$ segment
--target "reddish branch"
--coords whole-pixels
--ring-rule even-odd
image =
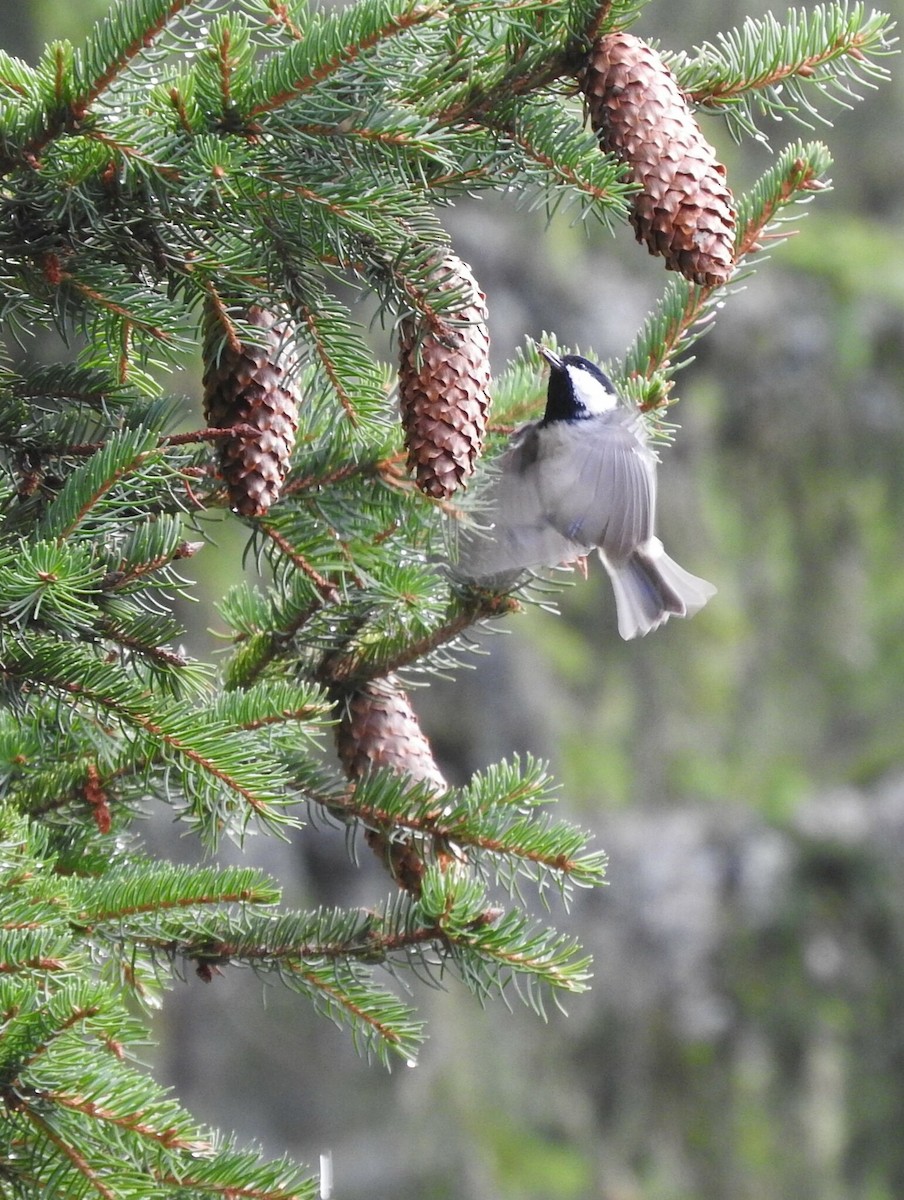
[[[259,522],[258,527],[262,533],[277,545],[282,552],[306,577],[312,581],[323,599],[331,603],[338,603],[341,598],[338,588],[325,577],[318,572],[307,560],[275,527],[264,522]]]
[[[207,290],[208,302],[216,317],[218,323],[225,332],[229,348],[235,356],[240,356],[242,352],[242,342],[228,313],[215,288],[211,285]]]
[[[86,778],[83,790],[85,798],[92,810],[95,822],[99,833],[106,834],[110,832],[112,822],[109,804],[109,796],[102,782],[98,768],[95,763],[89,763],[86,772]]]
[[[188,1150],[197,1152],[199,1145],[197,1139],[189,1140],[179,1136],[178,1132],[174,1127],[160,1128],[141,1120],[141,1112],[122,1114],[111,1108],[107,1108],[95,1101],[77,1094],[73,1095],[59,1092],[48,1092],[45,1098],[70,1110],[79,1112],[92,1119],[102,1121],[127,1130],[139,1136],[153,1141],[168,1149]],[[209,1147],[209,1143],[201,1143],[202,1146]]]
[[[603,202],[611,198],[611,189],[596,187],[573,171],[536,147],[522,134],[510,126],[505,126],[504,131],[509,138],[540,165],[551,174],[557,175],[562,181],[575,189],[588,195],[595,201]]]
[[[341,811],[343,815],[380,828],[404,829],[412,833],[432,840],[442,847],[452,844],[464,846],[498,855],[504,854],[569,874],[578,866],[572,860],[557,856],[545,855],[535,850],[521,849],[507,841],[470,832],[447,822],[442,811],[438,809],[420,815],[392,813],[358,801],[353,784],[340,799],[330,798],[327,804],[329,808]]]
[[[66,271],[61,271],[56,282],[60,284],[67,283],[85,299],[101,308],[122,318],[132,326],[137,326],[153,337],[160,341],[168,342],[172,341],[172,336],[164,330],[138,318],[125,307],[117,302],[110,299],[90,286],[82,282]]]
[[[24,1109],[28,1119],[43,1135],[52,1144],[57,1147],[73,1166],[85,1179],[103,1200],[117,1200],[117,1193],[109,1188],[81,1153],[55,1130],[53,1126],[29,1106]]]
[[[109,65],[106,71],[90,84],[81,98],[72,103],[73,114],[78,121],[82,118],[90,106],[107,88],[117,76],[141,51],[150,47],[158,35],[171,19],[190,4],[192,0],[171,0],[168,9],[158,17],[157,21],[145,28],[135,40],[128,46]]]
[[[231,75],[235,65],[235,60],[230,56],[231,42],[231,31],[228,26],[223,28],[220,42],[217,48],[217,59],[219,74],[221,101],[223,112],[227,113],[232,105]]]
[[[277,0],[266,0],[267,6],[274,15],[268,23],[282,25],[290,37],[298,41],[303,40],[303,33],[294,23],[291,19],[288,5],[281,3]]]
[[[612,7],[612,0],[605,0],[598,7],[596,12],[591,20],[586,27],[585,34],[588,41],[593,42],[600,36],[607,21]]]
[[[180,909],[204,905],[215,905],[249,903],[268,903],[271,898],[265,893],[259,893],[252,889],[247,888],[236,892],[203,893],[196,895],[182,895],[170,901],[155,900],[141,905],[122,906],[108,911],[79,912],[77,920],[83,923],[88,922],[92,927],[102,923],[117,922],[127,918],[146,913],[158,913],[173,909]]]
[[[192,0],[172,0],[168,8],[151,24],[143,29],[136,38],[113,59],[102,74],[86,83],[81,94],[66,104],[61,103],[57,112],[48,114],[49,118],[42,132],[23,145],[19,154],[27,161],[36,164],[40,155],[47,145],[64,131],[76,127],[84,118],[91,106],[121,72],[141,51],[150,47],[158,35],[171,19],[190,4]],[[58,57],[56,68],[55,92],[60,101],[65,94],[62,59]],[[8,170],[11,164],[8,159],[5,165]]]
[[[383,26],[364,39],[348,46],[321,65],[309,75],[298,79],[289,87],[268,98],[252,108],[249,115],[255,117],[278,108],[314,86],[344,66],[352,62],[364,52],[380,42],[405,30],[424,22],[443,10],[444,4],[436,3],[416,8],[403,15],[391,19]]]
[[[45,677],[46,684],[78,698],[85,698],[120,714],[128,723],[143,730],[181,754],[224,784],[229,789],[241,797],[257,813],[267,813],[270,807],[260,800],[252,791],[241,784],[236,779],[177,736],[166,731],[149,716],[129,709],[110,697],[97,694],[94,690],[72,681]],[[34,677],[39,677],[37,672]]]
[[[303,969],[302,963],[356,957],[370,961],[440,941],[448,943],[460,940],[450,935],[440,921],[433,924],[386,934],[371,925],[357,941],[290,943],[283,945],[250,945],[224,940],[205,941],[203,947],[185,943],[175,949],[187,958],[216,966],[226,965],[230,962],[263,963],[280,961],[291,966],[294,960],[299,960],[295,970],[322,991],[322,982]],[[476,916],[470,924],[471,929],[483,928],[499,919],[499,909],[489,908]],[[174,948],[172,942],[157,943],[156,948],[173,953]],[[142,939],[142,945],[150,949],[155,949],[154,939]]]
[[[751,91],[778,86],[786,79],[797,76],[808,78],[813,76],[819,68],[845,55],[861,60],[866,59],[861,47],[868,44],[869,38],[864,33],[855,33],[848,39],[839,39],[823,51],[793,63],[783,63],[755,77],[730,82],[719,81],[685,92],[688,100],[703,107],[715,108]]]
[[[138,471],[147,458],[154,452],[144,451],[137,454],[129,463],[125,464],[114,471],[104,481],[97,491],[87,498],[84,504],[78,509],[73,518],[65,528],[61,530],[58,536],[60,540],[64,540],[80,524],[84,517],[96,507],[102,497],[110,491],[124,477]]]
[[[341,374],[329,353],[318,326],[318,316],[308,305],[300,305],[299,309],[316,347],[318,356],[333,389],[352,427],[358,427],[360,420],[351,397],[342,382]]]

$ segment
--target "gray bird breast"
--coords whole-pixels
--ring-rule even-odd
[[[640,415],[624,408],[600,415],[576,420],[530,424],[517,432],[480,495],[479,520],[484,530],[465,530],[460,537],[456,573],[463,578],[498,584],[503,577],[528,569],[567,562],[599,545],[615,564],[627,558],[636,546],[653,536],[656,458],[647,447]]]

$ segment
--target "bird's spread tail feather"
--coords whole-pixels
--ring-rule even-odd
[[[717,590],[706,581],[687,572],[666,554],[659,539],[653,538],[623,563],[614,566],[600,551],[600,556],[611,579],[616,600],[619,633],[625,639],[643,636],[665,623],[670,616],[690,617],[702,608]]]

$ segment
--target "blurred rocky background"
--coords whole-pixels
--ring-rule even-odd
[[[544,1023],[515,1000],[513,1013],[484,1011],[456,984],[445,992],[411,979],[432,1034],[419,1066],[387,1073],[358,1059],[346,1038],[288,994],[234,971],[208,985],[192,976],[170,994],[156,1024],[155,1070],[200,1118],[311,1162],[330,1149],[340,1200],[899,1200],[904,1192],[904,421],[904,70],[891,58],[894,79],[851,110],[822,108],[836,123],[823,133],[835,157],[833,193],[818,197],[799,234],[734,295],[678,380],[680,430],[660,469],[662,537],[676,559],[720,588],[705,612],[633,644],[618,639],[610,590],[601,571],[562,594],[560,618],[533,610],[487,641],[474,669],[414,695],[450,780],[503,755],[530,751],[551,760],[564,807],[610,854],[610,886],[557,918],[595,955],[595,987]],[[563,343],[618,357],[664,286],[664,271],[631,237],[518,207],[502,196],[463,204],[446,214],[458,253],[470,262],[489,297],[494,351],[500,367],[525,336],[553,330]],[[339,832],[307,829],[289,845],[251,842],[248,853],[279,878],[293,904],[371,903],[387,886],[365,848],[355,869]],[[682,5],[652,0],[634,30],[668,48],[688,48],[768,7],[760,0]],[[0,45],[33,59],[46,37],[78,36],[107,3],[28,0],[0,7]],[[762,146],[733,146],[718,118],[704,121],[739,190],[751,183],[769,162]],[[229,583],[210,562],[206,611],[185,612],[200,654],[210,654],[215,599]],[[198,852],[169,826],[149,822],[147,835],[174,857]],[[777,147],[801,132],[788,122],[764,128]],[[199,390],[185,377],[172,390]],[[224,522],[223,540],[242,537]]]

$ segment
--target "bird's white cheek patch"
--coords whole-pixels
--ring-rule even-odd
[[[570,375],[577,399],[583,404],[589,414],[596,415],[610,411],[616,406],[617,398],[614,394],[606,390],[602,384],[585,371],[579,370],[573,370]]]

